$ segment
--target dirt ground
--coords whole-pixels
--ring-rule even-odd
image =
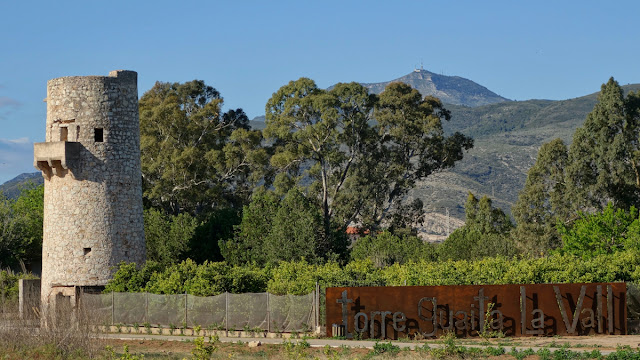
[[[328,359],[351,359],[362,358],[371,353],[372,342],[362,341],[350,341],[327,339],[306,339],[312,346],[304,349],[293,347],[288,348],[282,345],[283,339],[236,339],[224,339],[225,341],[217,343],[213,358],[260,359],[277,359],[300,358],[296,354],[309,358]],[[628,346],[634,349],[640,348],[640,336],[636,335],[621,336],[541,337],[491,339],[488,344],[480,339],[457,339],[456,344],[462,346],[483,346],[503,347],[508,351],[515,347],[519,349],[530,348],[536,350],[540,348],[547,348],[552,351],[565,347],[577,351],[597,350],[605,353],[613,351],[622,346]],[[170,339],[131,339],[127,340],[117,339],[103,339],[104,345],[112,347],[118,354],[122,354],[126,344],[131,354],[144,354],[146,358],[165,358],[174,359],[191,358],[191,352],[195,345],[191,337],[174,336]],[[398,341],[392,343],[401,347],[421,347],[426,344],[433,348],[442,345],[438,340],[404,342]],[[425,357],[416,351],[401,351],[396,357],[408,359]],[[262,345],[258,347],[248,347],[247,342],[253,340],[262,340]],[[513,359],[510,355],[488,357],[494,359]],[[537,355],[526,357],[531,360],[535,360]],[[296,344],[299,340],[292,340]],[[331,348],[327,349],[327,343]]]
[[[221,358],[230,359],[286,359],[307,357],[313,359],[327,359],[331,358],[340,359],[345,358],[360,359],[366,356],[372,350],[363,348],[353,348],[336,350],[332,349],[329,353],[323,348],[314,347],[302,350],[298,350],[297,354],[304,356],[296,356],[296,350],[287,352],[281,344],[264,344],[258,347],[250,347],[245,343],[235,343],[221,342],[216,345],[216,351],[211,355],[213,359]],[[191,350],[196,346],[193,342],[156,340],[124,340],[110,339],[105,341],[104,345],[112,347],[118,355],[122,354],[125,344],[130,354],[135,355],[144,354],[145,359],[161,358],[174,359],[192,358]]]
[[[545,337],[521,337],[497,339],[491,339],[490,342],[501,345],[505,347],[510,346],[535,347],[558,347],[567,346],[573,348],[586,348],[615,349],[620,346],[629,346],[634,349],[640,347],[640,335],[612,335],[610,336],[567,336]],[[460,339],[459,341],[464,344],[479,344],[483,341],[480,339]]]

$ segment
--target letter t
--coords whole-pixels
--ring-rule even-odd
[[[352,338],[352,334],[348,332],[348,304],[353,302],[353,300],[347,298],[347,290],[344,290],[341,295],[342,295],[341,299],[337,299],[337,303],[340,303],[342,306],[342,325],[344,326],[345,330],[345,337],[348,339]]]

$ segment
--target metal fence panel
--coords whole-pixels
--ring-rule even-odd
[[[84,310],[83,315],[89,324],[96,325],[108,325],[112,324],[112,303],[113,295],[109,293],[110,294],[82,294],[82,305]]]
[[[148,322],[151,324],[155,324],[169,326],[181,327],[185,321],[185,295],[166,295],[148,294]]]
[[[145,293],[113,293],[113,304],[114,308],[113,313],[113,320],[115,324],[126,324],[130,325],[137,324],[143,324],[145,321],[145,310],[144,305],[145,297]]]
[[[270,321],[271,331],[276,332],[294,332],[292,331],[305,332],[309,331],[313,329],[314,321],[314,305],[313,293],[301,296],[289,295],[281,295],[283,296],[270,295],[269,301],[270,307]]]
[[[228,294],[228,330],[258,329],[267,330],[267,293],[245,293],[243,294]]]
[[[203,328],[222,329],[226,329],[225,318],[225,305],[226,297],[224,293],[216,296],[202,297],[188,295],[187,299],[188,309],[188,318],[187,323],[189,327],[201,326]]]
[[[96,325],[121,324],[130,325],[147,323],[164,327],[200,326],[204,329],[253,330],[267,330],[285,332],[299,331],[304,332],[312,330],[315,323],[314,293],[301,296],[288,295],[277,296],[266,293],[222,294],[216,296],[202,297],[190,295],[162,295],[143,293],[110,293],[98,295],[83,294],[81,303],[84,311],[90,318],[89,322]]]

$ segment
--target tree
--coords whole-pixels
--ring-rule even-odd
[[[491,199],[485,196],[479,200],[470,192],[465,207],[465,225],[455,230],[437,250],[441,259],[465,260],[472,260],[500,255],[510,257],[516,254],[515,247],[508,235],[513,227],[510,219],[501,209],[493,207]]]
[[[513,210],[518,226],[512,235],[524,252],[535,255],[541,255],[561,245],[557,226],[568,226],[586,213],[595,213],[603,210],[610,201],[614,208],[624,209],[640,206],[640,149],[638,143],[638,138],[640,131],[640,93],[631,93],[625,98],[622,88],[612,77],[601,89],[597,103],[587,117],[583,126],[577,129],[573,137],[573,141],[568,151],[563,142],[558,139],[542,146],[535,164],[529,171],[526,183]]]
[[[397,235],[417,235],[417,231],[416,227],[424,224],[424,219],[423,200],[417,198],[412,201],[404,203],[391,215],[389,225],[387,229],[390,232]]]
[[[189,244],[195,233],[198,222],[194,217],[187,213],[175,215],[168,215],[159,210],[151,208],[144,210],[144,222],[147,253],[147,259],[158,263],[164,266],[182,261],[189,248]]]
[[[250,130],[247,117],[241,109],[231,110],[223,114],[221,110],[223,100],[218,91],[198,79],[184,84],[158,82],[140,98],[140,110],[141,151],[144,195],[153,206],[162,208],[174,214],[185,211],[195,214],[208,211],[216,207],[240,207],[247,199],[253,187],[262,177],[262,169],[268,158],[266,150],[261,146],[262,138],[260,132]]]
[[[484,195],[479,201],[471,192],[469,194],[465,207],[466,221],[465,226],[477,230],[482,233],[487,234],[493,233],[498,234],[506,234],[514,227],[510,219],[502,210],[503,209],[493,207],[491,199]]]
[[[560,245],[560,236],[556,229],[556,223],[567,220],[570,212],[570,199],[567,195],[565,171],[568,165],[568,156],[567,147],[561,139],[556,139],[548,143],[543,144],[538,153],[537,160],[533,167],[529,169],[524,188],[520,193],[517,201],[512,210],[517,226],[513,233],[513,238],[523,252],[530,255],[539,256],[544,254]]]
[[[227,262],[236,265],[251,263],[261,265],[283,261],[292,261],[304,258],[311,262],[319,262],[333,256],[326,237],[323,232],[322,217],[320,209],[314,201],[306,197],[297,186],[288,191],[282,199],[272,191],[259,190],[254,195],[250,204],[244,207],[242,221],[237,228],[233,238],[220,242],[220,247]]]
[[[10,200],[0,193],[0,266],[16,268],[19,264],[25,270],[25,266],[36,262],[41,258],[44,204],[44,185],[36,186],[32,184],[28,184],[21,189],[20,196],[14,200]]]
[[[375,107],[374,116],[378,124],[376,128],[379,136],[379,148],[374,157],[368,159],[367,174],[362,174],[364,179],[373,179],[367,199],[371,200],[361,211],[362,217],[375,225],[382,223],[394,210],[400,209],[407,192],[414,187],[417,181],[423,179],[436,172],[453,167],[455,163],[463,158],[463,151],[473,148],[473,139],[457,132],[449,136],[444,135],[442,121],[450,120],[450,113],[437,98],[430,96],[423,98],[418,91],[403,83],[391,83],[385,89]]]
[[[12,203],[13,213],[17,223],[17,229],[20,239],[20,246],[14,250],[19,260],[29,265],[41,262],[42,252],[43,227],[44,209],[44,185],[36,185],[31,183],[25,185],[21,190],[20,196]]]
[[[14,213],[11,201],[9,200],[0,193],[0,266],[4,267],[14,265],[18,262],[19,256],[15,251],[20,248],[20,241],[17,218]]]
[[[252,196],[251,202],[243,207],[241,223],[235,228],[235,233],[227,238],[219,240],[219,245],[222,255],[227,262],[233,265],[239,265],[249,263],[264,264],[268,261],[264,249],[265,243],[272,229],[273,218],[279,207],[280,199],[271,191],[266,191],[260,187]]]
[[[272,226],[265,243],[264,250],[268,263],[276,263],[280,261],[288,261],[306,259],[311,262],[318,262],[331,256],[332,250],[323,232],[322,215],[317,206],[301,192],[299,188],[295,187],[289,191],[282,200],[276,213],[272,220]]]
[[[639,144],[640,124],[640,93],[631,93],[625,98],[622,87],[611,77],[608,82],[602,85],[597,104],[587,117],[584,125],[576,130],[568,155],[567,180],[567,189],[573,201],[573,209],[591,212],[603,210],[610,201],[615,208],[627,209],[633,206],[640,207],[640,148]]]
[[[322,211],[322,222],[326,236],[342,233],[350,222],[358,222],[369,228],[376,228],[402,207],[402,202],[408,190],[415,186],[415,182],[435,172],[452,166],[462,158],[463,150],[472,148],[472,140],[458,133],[448,137],[444,136],[441,120],[449,120],[449,114],[437,99],[429,97],[423,99],[418,91],[405,84],[391,84],[379,97],[368,94],[367,89],[358,83],[339,84],[329,91],[319,89],[311,79],[301,78],[280,88],[267,103],[265,137],[273,141],[276,151],[270,162],[278,172],[275,184],[282,192],[296,185],[304,187],[309,198],[314,197]],[[329,241],[331,251],[340,252],[334,241]]]
[[[200,223],[197,227],[189,243],[189,250],[186,254],[186,258],[190,258],[198,263],[202,263],[205,261],[221,261],[223,257],[221,250],[219,246],[222,240],[231,238],[234,233],[234,228],[241,223],[241,209],[229,208],[216,209],[198,217]]]
[[[638,210],[632,206],[628,212],[621,209],[614,209],[613,204],[609,203],[603,211],[594,214],[580,213],[580,218],[570,225],[566,225],[560,221],[558,225],[558,230],[562,237],[562,245],[561,252],[589,258],[604,254],[608,254],[629,249],[639,249],[640,231],[640,222]]]
[[[368,94],[367,89],[357,83],[339,84],[329,91],[319,89],[311,79],[303,78],[281,87],[266,104],[266,123],[265,136],[275,141],[276,151],[270,162],[279,172],[275,183],[282,193],[296,184],[306,184],[310,194],[315,195],[322,210],[322,221],[325,235],[331,235],[335,221],[335,227],[344,229],[357,211],[346,196],[342,196],[352,174],[367,153],[367,143],[371,142],[375,134],[368,124],[375,97]],[[333,246],[330,250],[341,251]],[[335,219],[338,212],[340,219]]]

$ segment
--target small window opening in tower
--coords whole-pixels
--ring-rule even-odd
[[[68,141],[68,127],[64,126],[66,127],[60,127],[60,141]]]
[[[77,126],[76,128],[75,141],[79,141],[80,135],[80,126]]]
[[[103,142],[103,128],[95,128],[94,131],[94,136],[95,142]]]
[[[83,248],[83,253],[85,256],[89,255],[92,249],[90,248]]]

